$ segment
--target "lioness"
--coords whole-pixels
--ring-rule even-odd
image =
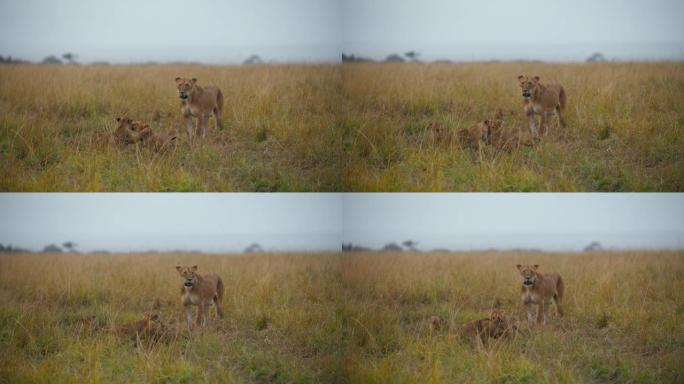
[[[531,133],[536,135],[538,133],[534,117],[535,113],[541,115],[541,135],[547,135],[551,127],[550,120],[554,110],[557,112],[560,126],[564,127],[565,123],[562,115],[566,104],[566,96],[564,88],[559,84],[553,83],[546,86],[539,82],[540,78],[539,76],[530,77],[519,74],[518,78],[524,100],[524,109],[528,118]]]
[[[556,307],[556,311],[559,316],[563,315],[561,304],[564,291],[564,282],[560,275],[556,273],[541,274],[538,270],[539,265],[522,265],[518,264],[517,267],[523,279],[521,294],[522,303],[526,306],[528,322],[530,324],[534,323],[534,318],[532,312],[532,305],[536,305],[536,323],[546,325],[546,309],[552,299],[555,303]]]
[[[178,77],[175,79],[181,102],[181,112],[186,121],[188,136],[192,139],[193,130],[192,117],[197,118],[196,130],[201,130],[202,137],[206,136],[209,115],[213,114],[218,128],[222,130],[221,116],[223,104],[223,96],[221,91],[218,87],[211,85],[200,87],[197,83],[197,78],[190,79]]]
[[[196,265],[191,267],[176,266],[176,269],[183,279],[183,284],[181,287],[181,299],[182,303],[185,308],[188,325],[192,326],[192,305],[198,305],[197,322],[205,326],[207,321],[209,306],[213,303],[216,308],[217,317],[222,318],[223,314],[220,306],[220,302],[223,296],[224,290],[222,279],[216,274],[211,273],[203,276],[196,273],[198,268]]]

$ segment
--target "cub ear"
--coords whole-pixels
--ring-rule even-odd
[[[196,78],[192,78],[191,80],[194,85],[197,81],[197,79]]]
[[[525,78],[524,77],[523,75],[519,75],[518,78],[519,81],[521,81]]]
[[[541,80],[540,79],[540,77],[538,76],[534,76],[534,79],[537,81]]]
[[[193,272],[197,271],[198,267],[197,265],[193,265],[191,269]]]
[[[522,265],[518,264],[517,263],[516,267],[519,271],[520,270],[522,269]]]
[[[539,265],[535,264],[534,266],[533,264],[533,267],[536,271],[538,269]]]
[[[181,78],[180,77],[176,77],[175,80],[177,83],[180,83]]]

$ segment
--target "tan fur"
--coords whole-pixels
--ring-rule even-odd
[[[150,312],[146,312],[142,320],[128,322],[115,329],[115,332],[121,336],[128,338],[133,342],[133,345],[137,345],[137,340],[157,340],[163,333],[163,326],[160,321],[158,313]]]
[[[197,273],[197,266],[188,267],[176,266],[176,270],[183,279],[183,284],[181,287],[181,302],[185,308],[188,325],[192,325],[192,305],[198,306],[197,317],[197,324],[206,325],[210,305],[213,303],[216,309],[217,317],[222,318],[223,314],[219,304],[223,296],[224,286],[221,278],[216,274],[211,273],[203,276]]]
[[[211,85],[200,87],[197,83],[197,78],[191,79],[178,77],[175,79],[181,100],[181,112],[186,122],[186,126],[189,138],[193,137],[193,129],[192,118],[197,118],[196,129],[199,130],[202,137],[206,136],[208,121],[209,116],[213,114],[218,128],[222,130],[221,116],[223,104],[223,96],[221,91],[218,87]]]
[[[518,79],[524,98],[524,109],[529,121],[531,133],[537,135],[537,129],[534,118],[534,114],[538,114],[542,117],[540,122],[542,135],[547,135],[551,127],[550,120],[554,111],[557,113],[560,127],[564,127],[565,123],[563,117],[566,101],[566,96],[564,88],[559,84],[554,83],[546,85],[542,84],[539,76],[531,77],[520,75]]]
[[[510,328],[510,324],[505,314],[504,310],[494,308],[491,312],[489,318],[475,320],[465,323],[460,332],[461,336],[472,341],[480,341],[484,344],[486,344],[490,338],[495,339],[499,338],[508,334]]]
[[[132,119],[125,116],[115,119],[119,124],[113,135],[115,142],[121,145],[125,145],[139,143],[153,151],[159,151],[169,146],[173,141],[177,139],[177,136],[173,134],[159,135],[154,132],[148,123]]]
[[[543,274],[538,271],[538,265],[522,265],[518,264],[517,267],[523,279],[523,283],[521,289],[521,297],[522,303],[526,306],[528,322],[531,324],[535,322],[535,318],[532,312],[532,306],[536,304],[536,324],[546,324],[546,310],[551,301],[555,301],[557,316],[563,316],[561,305],[564,292],[564,282],[560,275],[556,273],[551,273]]]
[[[536,140],[535,136],[528,132],[521,129],[517,126],[513,126],[506,124],[501,120],[485,120],[484,124],[487,130],[487,138],[486,142],[499,150],[503,150],[509,152],[523,146],[532,146],[536,144]]]
[[[488,128],[484,121],[476,124],[469,128],[460,129],[457,133],[457,139],[461,146],[465,148],[475,149],[479,149],[483,145],[487,143],[488,137]]]

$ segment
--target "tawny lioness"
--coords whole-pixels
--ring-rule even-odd
[[[211,85],[200,87],[197,83],[197,78],[190,79],[178,77],[175,79],[181,102],[181,112],[185,120],[189,137],[192,138],[193,132],[192,118],[195,117],[197,121],[196,127],[202,137],[206,136],[209,115],[213,114],[218,128],[222,129],[221,115],[223,106],[223,96],[221,91],[218,87]]]
[[[551,126],[550,121],[554,110],[557,114],[561,128],[565,126],[563,115],[566,103],[566,94],[564,89],[561,84],[554,83],[546,85],[542,84],[539,76],[527,77],[529,76],[519,75],[518,79],[524,101],[523,107],[528,118],[531,133],[536,135],[538,133],[534,117],[534,113],[541,115],[540,123],[542,135],[547,135]]]
[[[211,273],[203,276],[197,273],[197,265],[189,267],[176,266],[176,270],[183,279],[183,284],[181,287],[181,299],[182,303],[185,308],[188,325],[191,326],[193,322],[192,315],[192,304],[198,306],[197,317],[198,324],[206,325],[210,305],[213,303],[216,308],[217,317],[222,318],[223,314],[220,305],[224,291],[224,286],[222,280],[217,274]]]
[[[552,299],[555,303],[556,311],[559,316],[563,315],[561,304],[565,289],[563,279],[559,274],[553,273],[541,274],[538,270],[539,265],[522,265],[518,264],[517,267],[523,280],[521,291],[521,299],[527,310],[528,323],[534,323],[535,317],[532,312],[532,305],[536,305],[536,324],[546,324],[546,310]]]

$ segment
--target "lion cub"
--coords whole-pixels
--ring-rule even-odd
[[[223,96],[221,91],[218,87],[211,85],[200,87],[197,83],[197,78],[190,79],[186,78],[176,77],[177,87],[181,101],[181,112],[186,122],[188,136],[192,139],[193,131],[193,123],[192,119],[194,116],[197,120],[196,126],[202,137],[206,136],[208,121],[209,116],[213,114],[218,128],[222,130],[221,116],[223,105]]]
[[[536,135],[538,133],[534,117],[534,114],[540,114],[541,135],[547,135],[551,127],[550,120],[554,110],[557,114],[561,128],[565,126],[563,115],[566,103],[566,94],[564,88],[559,84],[554,83],[545,85],[539,82],[540,78],[539,76],[530,77],[519,74],[518,78],[519,84],[522,90],[522,95],[524,99],[524,110],[528,118],[531,133]]]
[[[140,339],[148,339],[157,340],[163,333],[163,326],[157,313],[145,312],[142,320],[130,321],[115,329],[116,333],[122,336],[130,339],[134,346],[137,345],[137,341]]]
[[[197,320],[198,324],[206,325],[210,305],[213,303],[216,309],[217,317],[222,318],[223,314],[220,305],[224,291],[224,286],[221,278],[216,274],[211,273],[203,276],[197,273],[197,265],[190,267],[176,266],[176,269],[183,280],[183,284],[181,287],[181,299],[182,303],[185,308],[188,325],[191,326],[193,322],[192,317],[192,310],[191,306],[195,305],[198,307],[197,316]]]
[[[489,318],[470,321],[465,324],[461,330],[461,336],[476,341],[478,339],[485,345],[490,338],[495,339],[507,335],[511,327],[505,315],[505,310],[494,308],[491,312]]]
[[[555,273],[541,274],[538,270],[539,265],[522,265],[518,264],[517,267],[523,280],[521,291],[521,299],[527,310],[528,323],[533,325],[535,318],[532,312],[532,305],[536,305],[536,323],[546,325],[546,309],[552,300],[555,301],[556,311],[559,316],[563,315],[561,304],[564,293],[564,282],[562,278],[559,274]]]
[[[119,124],[113,135],[116,142],[121,145],[134,144],[139,142],[144,146],[155,152],[162,150],[176,140],[177,136],[172,134],[168,135],[160,135],[154,132],[148,123],[132,119],[124,116],[125,117],[117,117],[116,120]]]

